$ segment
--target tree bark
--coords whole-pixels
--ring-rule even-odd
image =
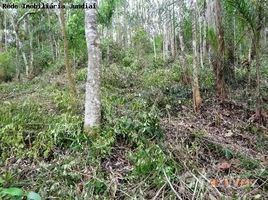
[[[5,46],[5,50],[6,52],[8,48],[7,35],[7,15],[4,11],[3,13],[4,15],[4,36]]]
[[[186,57],[184,41],[182,28],[183,28],[181,24],[182,23],[180,20],[178,29],[179,43],[180,51],[179,58],[182,69],[182,82],[186,85],[190,84],[190,79],[188,67],[188,63],[186,59]]]
[[[192,27],[192,31],[193,39],[192,37],[193,47],[193,78],[192,83],[193,101],[193,107],[195,112],[199,112],[200,110],[202,100],[201,97],[200,93],[198,75],[199,77],[199,62],[198,47],[197,43],[198,39],[197,34],[197,5],[196,0],[194,0],[194,10],[192,23],[193,23]]]
[[[255,43],[254,44],[256,64],[256,71],[257,81],[256,108],[256,116],[257,120],[261,123],[263,122],[262,109],[261,82],[261,75],[260,68],[261,70],[260,54],[260,50],[261,46],[260,41],[261,37],[261,33],[263,26],[262,19],[263,21],[264,11],[262,4],[261,6],[262,1],[258,0],[257,3],[257,14],[258,12],[257,18],[256,29],[253,34],[254,34],[254,39]]]
[[[97,26],[97,9],[87,9],[85,12],[85,31],[88,53],[88,70],[86,86],[85,110],[85,114],[84,127],[85,133],[91,133],[93,127],[99,127],[101,123],[101,78],[100,57],[100,53],[98,37]],[[86,0],[85,3],[98,5],[98,0]]]
[[[60,12],[60,16],[61,24],[62,34],[64,42],[64,54],[65,66],[68,78],[69,84],[70,89],[72,93],[74,99],[76,99],[77,92],[76,91],[74,78],[72,72],[72,68],[70,67],[69,54],[68,44],[66,28],[65,22],[64,11],[62,8],[63,2],[63,0],[60,0],[61,7]]]
[[[255,41],[256,41],[254,45],[255,47],[256,53],[255,57],[256,61],[256,67],[257,83],[256,106],[256,117],[260,122],[262,119],[262,100],[261,96],[260,79],[261,74],[260,73],[260,60],[259,56],[260,42],[260,30],[257,30],[256,34],[255,32]]]
[[[215,5],[215,11],[217,36],[218,50],[216,58],[216,61],[214,65],[214,70],[216,77],[216,86],[217,96],[222,100],[224,100],[226,97],[226,91],[224,77],[224,53],[225,49],[224,38],[224,32],[222,22],[222,15],[221,0],[216,0]]]

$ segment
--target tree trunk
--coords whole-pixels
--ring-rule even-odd
[[[215,63],[214,64],[214,70],[216,77],[216,86],[217,96],[222,100],[224,100],[226,97],[226,91],[224,77],[224,44],[224,32],[222,22],[222,15],[221,0],[216,0],[215,5],[215,11],[217,36],[218,50]]]
[[[173,57],[174,59],[176,58],[177,50],[176,34],[176,25],[175,10],[175,0],[173,0],[172,16],[172,23],[173,31],[172,29],[173,33],[173,50],[172,48],[173,53]]]
[[[2,12],[0,14],[1,19],[0,20],[0,52],[4,51],[4,42],[5,44],[4,39],[4,24],[3,26],[4,22],[3,24],[4,18],[4,16],[1,16],[5,14]]]
[[[256,43],[254,44],[255,48],[255,52],[256,52],[255,56],[256,62],[256,67],[257,83],[256,106],[256,118],[260,121],[261,121],[262,115],[262,106],[261,97],[260,80],[260,62],[259,54],[260,46],[260,32],[258,29],[256,34],[255,32],[255,39]]]
[[[20,69],[19,58],[20,46],[18,32],[17,28],[15,28],[16,45],[16,79],[19,80],[20,80],[20,72],[21,74]]]
[[[30,69],[29,74],[32,75],[33,75],[33,63],[34,59],[33,44],[33,34],[31,31],[30,36],[30,61],[29,65]]]
[[[186,59],[185,47],[184,42],[182,28],[183,28],[181,24],[181,21],[179,22],[180,24],[178,28],[179,43],[180,51],[179,58],[182,69],[182,82],[186,85],[190,84],[190,80],[188,67],[188,63]]]
[[[30,59],[28,63],[27,56],[23,51],[22,53],[26,69],[25,68],[26,72],[26,77],[29,78],[31,74],[33,61],[32,58],[33,60],[33,56],[32,39],[33,39],[32,34],[29,27],[30,26],[29,21],[29,15],[27,15],[24,20],[24,29],[26,34],[29,35],[30,43],[30,57],[29,55]]]
[[[262,17],[263,19],[264,14],[264,10],[262,5],[262,1],[258,0],[257,3],[257,9],[258,13],[256,26],[256,30],[252,32],[254,32],[254,39],[255,43],[254,44],[256,64],[257,85],[256,104],[256,116],[257,120],[261,123],[263,122],[262,109],[262,105],[261,86],[261,72],[260,51],[261,46],[260,41],[261,37],[261,33],[263,26]]]
[[[61,24],[62,34],[64,42],[64,58],[66,70],[68,78],[69,84],[70,89],[72,93],[74,100],[76,97],[77,93],[76,91],[74,78],[72,74],[72,68],[70,67],[69,58],[69,53],[68,44],[66,28],[65,23],[64,10],[60,8],[60,16]],[[63,2],[63,0],[60,0],[61,8],[62,8]]]
[[[101,123],[101,89],[100,91],[101,83],[101,78],[100,57],[100,53],[98,37],[97,28],[97,9],[87,9],[85,12],[85,31],[88,53],[88,70],[86,86],[85,110],[84,129],[86,133],[90,134],[93,127],[99,127]],[[98,5],[98,0],[86,0],[85,2],[89,4],[93,4]]]
[[[6,52],[8,48],[7,37],[7,14],[4,12],[3,11],[4,17],[4,36],[5,46],[5,50]]]
[[[201,15],[199,11],[198,13],[198,17],[199,27],[199,53],[200,51],[199,55],[200,59],[200,63],[202,70],[204,67],[203,50],[202,46],[203,42],[203,38],[201,37],[203,37],[202,32],[202,20],[203,20]]]
[[[153,46],[154,54],[154,58],[155,60],[157,56],[156,49],[155,37],[153,37]]]
[[[54,47],[53,35],[52,35],[53,33],[50,29],[49,34],[49,37],[50,47],[52,51],[51,51],[52,53],[52,57],[54,63],[56,60],[56,51]],[[50,12],[48,9],[47,12],[48,23],[49,29],[51,26],[51,19]]]
[[[199,62],[198,47],[197,43],[198,39],[197,34],[197,5],[196,0],[194,0],[194,11],[192,23],[193,23],[192,31],[193,39],[192,38],[193,46],[193,79],[192,83],[193,99],[193,107],[195,112],[199,112],[200,110],[202,100],[201,97],[200,93],[198,75],[199,77]]]

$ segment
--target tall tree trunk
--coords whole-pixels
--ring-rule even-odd
[[[20,44],[19,40],[18,31],[16,27],[15,28],[16,45],[16,79],[19,80],[20,80],[20,73],[21,73],[19,61]]]
[[[28,59],[26,54],[23,51],[22,53],[25,65],[26,77],[29,78],[31,69],[31,59],[29,63],[28,60],[26,59]],[[32,34],[30,33],[29,24],[29,15],[25,17],[24,22],[24,29],[26,34],[28,35]],[[30,54],[33,54],[32,53],[32,40],[31,42],[32,37],[30,35]],[[31,55],[30,55],[31,58],[32,55]]]
[[[90,134],[93,127],[99,127],[101,123],[101,89],[100,91],[101,83],[101,78],[100,57],[100,53],[98,37],[97,28],[97,9],[87,9],[85,12],[85,31],[88,53],[88,70],[86,86],[85,110],[84,129],[86,133]],[[92,4],[98,5],[98,0],[86,0],[85,3]]]
[[[194,6],[193,17],[192,24],[193,22],[192,29],[192,33],[193,37],[192,41],[193,45],[193,78],[192,82],[193,100],[193,107],[195,112],[199,112],[200,110],[202,100],[201,98],[199,86],[199,63],[198,47],[197,42],[198,42],[197,31],[198,30],[197,25],[197,4],[196,0],[194,0]]]
[[[260,46],[260,30],[256,30],[258,31],[255,34],[255,41],[256,41],[254,45],[255,50],[256,54],[255,56],[256,62],[256,67],[257,83],[256,106],[256,118],[260,120],[261,122],[262,114],[262,106],[261,97],[260,80],[260,62],[259,54]]]
[[[218,49],[214,70],[216,77],[216,86],[217,96],[222,100],[224,100],[226,97],[226,91],[224,77],[224,53],[225,49],[224,38],[224,33],[222,21],[222,15],[221,0],[216,0],[215,5],[215,11],[217,36]]]
[[[33,75],[33,69],[34,71],[33,66],[34,58],[33,43],[33,34],[31,31],[30,36],[30,57],[29,68],[30,66],[29,74],[32,75]]]
[[[153,38],[153,45],[154,55],[154,59],[156,59],[157,55],[156,51],[156,47],[155,36]]]
[[[66,27],[65,23],[64,10],[62,9],[63,1],[64,0],[60,0],[61,7],[60,12],[60,16],[61,24],[62,34],[64,42],[64,58],[66,70],[68,78],[69,84],[70,89],[72,93],[74,100],[76,97],[77,93],[76,91],[74,78],[72,72],[72,68],[70,67],[68,43],[67,36]]]
[[[256,105],[256,117],[261,124],[263,122],[262,113],[262,105],[261,86],[261,76],[260,69],[261,71],[260,53],[261,43],[260,45],[261,33],[262,29],[264,25],[263,22],[264,9],[261,0],[257,0],[257,13],[258,13],[256,26],[256,30],[252,32],[254,32],[254,42],[255,40],[254,47],[256,55],[255,56],[256,62],[256,66],[257,84]]]
[[[175,10],[175,0],[173,0],[172,16],[172,23],[173,31],[172,29],[173,33],[173,55],[174,59],[176,58],[177,50],[176,34],[176,25]]]
[[[8,48],[7,35],[7,14],[4,12],[3,11],[4,15],[4,30],[5,44],[5,50],[6,52]]]
[[[54,33],[50,30],[49,33],[49,39],[50,47],[52,51],[51,51],[52,53],[52,57],[54,63],[56,60],[56,51],[54,47],[53,36],[52,34]],[[47,10],[48,25],[50,28],[51,26],[51,19],[50,12],[51,11]]]
[[[207,37],[208,27],[206,19],[207,3],[207,1],[205,0],[204,2],[204,6],[203,21],[203,41],[202,45],[203,51],[202,49],[203,53],[203,58],[204,64],[207,60],[206,59],[208,55],[207,52],[208,52],[208,48]]]
[[[184,41],[182,28],[183,28],[181,24],[182,23],[180,20],[178,29],[179,43],[180,51],[179,58],[182,69],[182,82],[186,85],[190,84],[190,80],[188,67],[188,63],[186,59],[186,57]]]
[[[163,56],[164,60],[165,60],[169,59],[169,41],[170,43],[169,36],[169,29],[167,23],[164,23],[163,39]]]
[[[202,46],[203,42],[202,25],[202,20],[203,20],[202,16],[200,12],[198,12],[198,16],[199,28],[199,53],[200,51],[199,55],[200,59],[200,63],[202,70],[204,67],[204,63],[203,50]]]
[[[4,20],[4,12],[1,12],[0,15],[1,19],[0,20],[0,52],[4,51],[4,42],[5,44],[4,38],[5,40],[4,35],[4,22],[3,24]]]

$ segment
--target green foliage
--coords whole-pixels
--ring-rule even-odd
[[[155,44],[157,52],[162,53],[161,50],[162,52],[163,42],[163,36],[161,35],[157,35],[155,38]]]
[[[52,49],[48,46],[44,47],[42,51],[41,51],[36,54],[35,53],[34,61],[33,66],[34,64],[34,72],[38,74],[43,71],[50,67],[53,61],[52,55],[53,55]]]
[[[14,187],[11,187],[5,188],[1,186],[4,185],[5,181],[0,177],[0,198],[3,199],[16,200],[20,200],[24,198],[22,197],[26,197],[25,195],[26,191],[25,193],[22,189]],[[27,195],[27,200],[41,200],[41,199],[40,195],[34,192],[29,192]]]
[[[158,56],[159,57],[154,58],[152,62],[153,63],[153,67],[156,68],[161,68],[165,67],[165,63],[166,64],[163,58]]]
[[[240,18],[240,19],[246,22],[251,27],[253,31],[257,28],[258,24],[255,22],[257,22],[258,14],[262,14],[257,12],[258,2],[259,1],[245,0],[236,1],[234,0],[227,0],[228,4],[232,6],[235,10],[237,15],[238,14]]]
[[[110,96],[107,100],[103,101],[103,105],[104,113],[103,112],[104,120],[105,125],[102,130],[106,138],[111,138],[106,141],[106,143],[111,140],[110,145],[114,140],[114,136],[124,138],[130,143],[134,145],[140,144],[144,142],[148,139],[161,138],[162,136],[162,131],[160,127],[158,112],[155,108],[149,108],[145,101],[139,99],[130,101],[127,105],[127,110],[124,111],[124,113],[118,113],[116,109],[119,105],[119,108],[122,103],[127,103],[127,99],[121,99],[117,100]],[[111,101],[114,103],[107,103]],[[114,133],[115,135],[111,134]]]
[[[83,134],[81,117],[70,113],[57,114],[51,113],[43,108],[43,106],[39,104],[33,99],[28,99],[23,104],[17,103],[4,102],[0,108],[1,115],[0,118],[0,137],[1,141],[0,148],[0,153],[2,158],[6,158],[12,155],[19,157],[30,157],[49,156],[55,148],[60,147],[60,148],[65,147],[78,148],[82,146],[81,144],[87,140],[85,135]],[[59,107],[61,111],[64,108],[68,108],[69,104],[64,106],[65,101],[60,100]]]
[[[201,86],[201,90],[206,91],[214,91],[214,81],[215,83],[213,71],[207,67],[205,67],[201,70],[200,75],[200,79],[203,81],[199,83],[202,85]]]
[[[129,152],[129,157],[135,165],[135,167],[132,172],[131,176],[136,178],[141,177],[139,178],[149,177],[150,184],[161,186],[165,181],[164,173],[162,172],[165,172],[168,177],[175,178],[176,170],[180,170],[180,167],[173,162],[162,149],[159,145],[155,144],[154,144],[145,148],[141,146],[134,152]]]
[[[105,39],[101,41],[100,47],[102,54],[102,59],[105,61],[109,61],[109,63],[118,63],[122,61],[124,55],[122,47],[118,44],[109,39]]]
[[[117,64],[112,64],[109,66],[104,68],[103,71],[103,84],[108,87],[123,88],[130,88],[136,86],[140,85],[139,84],[138,79],[139,81],[138,74],[134,72],[132,67],[123,67]]]
[[[122,60],[122,64],[126,67],[131,67],[132,65],[135,61],[135,55],[133,51],[132,50],[128,50],[128,52],[127,50]]]
[[[4,81],[11,81],[15,74],[16,70],[16,65],[14,61],[15,56],[15,52],[14,49],[12,49],[6,52],[0,52],[0,83]]]
[[[158,115],[152,112],[153,113],[149,113],[143,112],[145,113],[138,113],[133,116],[133,118],[124,116],[118,119],[116,124],[114,126],[114,130],[117,135],[121,136],[134,144],[139,144],[145,141],[146,137],[148,139],[158,138],[162,136],[162,132],[160,127]]]
[[[98,10],[98,23],[108,27],[111,23],[112,17],[117,6],[122,0],[102,0]]]
[[[73,58],[77,60],[81,59],[81,60],[85,61],[87,58],[87,49],[85,37],[84,15],[84,14],[85,13],[78,10],[75,10],[73,14],[70,17],[68,22],[68,39],[70,52]]]
[[[154,87],[155,88],[164,88],[172,86],[175,83],[179,81],[179,78],[180,70],[179,66],[175,64],[175,65],[172,66],[168,68],[161,68],[161,65],[159,68],[152,70],[145,70],[145,71],[142,77],[142,85],[146,88]]]
[[[99,195],[104,194],[104,193],[107,189],[108,187],[105,182],[104,180],[99,180],[101,179],[94,178],[94,179],[87,183],[86,187],[87,187],[90,192],[91,190],[94,195]]]
[[[208,40],[215,52],[216,51],[217,51],[218,46],[217,37],[215,32],[213,28],[211,27],[209,27],[208,30]]]
[[[76,76],[76,80],[81,81],[86,81],[87,77],[87,68],[83,68],[83,69],[78,70]]]
[[[142,28],[137,28],[135,31],[134,35],[132,39],[132,43],[134,47],[135,51],[135,52],[138,56],[139,59],[140,57],[140,56],[145,54],[153,52],[152,51],[152,45],[149,39],[149,37],[146,31]]]

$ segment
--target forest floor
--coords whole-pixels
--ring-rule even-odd
[[[48,73],[31,81],[6,83],[0,85],[0,98],[1,104],[0,131],[3,142],[0,146],[1,157],[0,166],[0,175],[5,182],[6,187],[12,186],[21,187],[27,190],[35,190],[46,199],[219,199],[225,197],[225,199],[268,199],[268,124],[259,124],[253,120],[254,111],[238,99],[221,102],[209,92],[204,95],[202,108],[200,114],[193,113],[191,103],[191,90],[180,85],[174,74],[178,68],[158,69],[148,69],[132,73],[128,69],[112,66],[104,71],[103,92],[104,127],[99,137],[89,139],[84,137],[82,131],[85,70],[80,70],[76,78],[80,95],[79,100],[75,103],[80,106],[75,112],[71,111],[69,91],[65,89],[67,84],[63,76],[52,73]],[[13,137],[8,134],[17,134],[21,137]],[[241,90],[238,95],[241,100]],[[237,90],[232,92],[237,95]]]

